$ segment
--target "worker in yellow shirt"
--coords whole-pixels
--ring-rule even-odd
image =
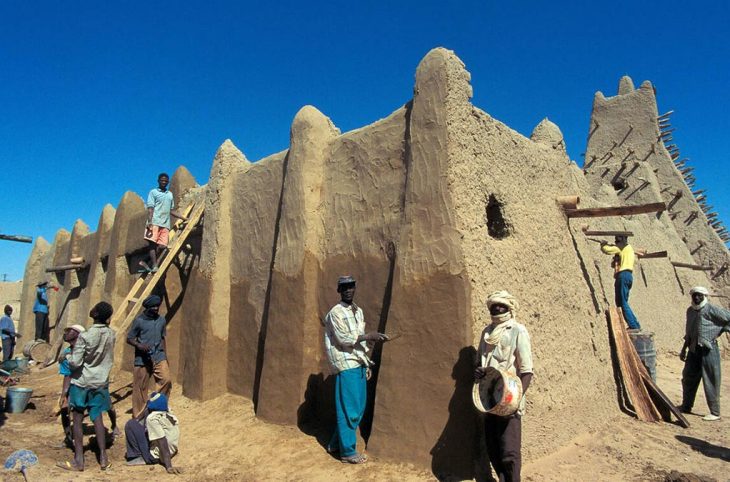
[[[604,241],[601,242],[601,249],[605,254],[618,256],[618,271],[615,276],[615,304],[622,309],[624,317],[627,322],[629,329],[639,330],[641,328],[639,323],[628,302],[629,297],[633,282],[633,271],[635,259],[635,253],[633,248],[628,242],[627,236],[615,236],[615,244],[610,244]]]

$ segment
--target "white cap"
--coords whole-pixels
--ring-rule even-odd
[[[82,333],[86,331],[86,330],[83,326],[78,324],[74,324],[66,328],[66,330],[71,329],[72,329],[78,332],[78,333]]]

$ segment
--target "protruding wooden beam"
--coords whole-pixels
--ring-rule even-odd
[[[657,119],[665,119],[672,115],[674,112],[675,111],[671,110],[667,112],[658,116],[657,115]]]
[[[16,242],[31,243],[33,242],[33,238],[29,236],[15,235],[6,235],[0,234],[0,240],[14,241]]]
[[[593,231],[589,230],[589,225],[584,225],[581,229],[583,233],[587,236],[623,236],[627,237],[634,236],[634,233],[631,231]]]
[[[556,202],[565,209],[576,209],[580,201],[580,196],[568,195],[570,196],[560,196],[556,198]]]
[[[668,256],[668,252],[666,251],[649,252],[639,253],[637,250],[637,255],[639,259],[648,259],[663,258],[667,258]]]
[[[88,264],[68,264],[66,265],[61,265],[45,269],[45,272],[49,273],[52,272],[58,272],[65,271],[82,269],[88,266]]]
[[[589,218],[599,217],[622,216],[648,213],[661,212],[666,211],[666,204],[662,202],[652,203],[639,205],[607,207],[576,209],[565,209],[565,213],[569,218],[582,217],[591,217]]]
[[[671,264],[675,267],[680,268],[686,268],[698,271],[712,271],[714,268],[711,266],[705,266],[687,263],[684,263],[670,260]]]

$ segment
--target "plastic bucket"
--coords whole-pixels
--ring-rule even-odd
[[[641,332],[637,333],[628,333],[636,350],[642,362],[647,369],[653,381],[656,381],[656,351],[653,338],[654,334],[649,332]]]
[[[33,390],[29,388],[15,387],[8,387],[6,393],[5,408],[5,412],[10,413],[21,413],[25,410],[33,392]]]
[[[517,411],[522,397],[522,387],[521,380],[513,373],[503,371],[493,367],[488,367],[484,377],[474,384],[472,391],[472,399],[475,406],[480,412],[506,417],[511,415]]]

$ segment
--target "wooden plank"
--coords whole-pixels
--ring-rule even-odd
[[[674,267],[685,268],[691,269],[699,271],[712,271],[714,268],[710,266],[705,266],[692,264],[673,261],[670,261],[671,263]]]
[[[662,413],[663,419],[668,422],[671,422],[664,417],[664,412],[670,412],[678,421],[679,425],[685,428],[690,428],[690,423],[684,415],[656,384],[651,378],[649,374],[645,370],[641,373],[642,379],[652,399]]]
[[[148,282],[140,294],[136,298],[143,300],[149,296],[168,269],[188,237],[197,225],[204,213],[204,203],[200,202],[191,215],[187,223],[168,250],[158,267],[158,271],[153,273]],[[139,311],[139,303],[130,305],[130,310],[123,319],[117,326],[111,326],[120,334],[124,334],[129,327]],[[122,359],[125,343],[117,343],[115,346],[115,359],[119,361],[115,365],[114,372],[116,373],[123,364]]]
[[[661,418],[654,406],[642,381],[638,368],[631,357],[630,351],[633,346],[629,340],[624,323],[615,307],[611,307],[608,312],[608,317],[611,330],[615,344],[617,358],[619,363],[620,373],[629,399],[634,407],[635,412],[638,419],[644,421],[657,421]]]
[[[568,218],[581,217],[587,217],[591,218],[596,217],[622,216],[658,212],[662,212],[666,210],[666,204],[662,202],[654,203],[640,205],[607,207],[595,208],[573,209],[566,209],[564,210]]]
[[[655,252],[650,252],[644,253],[642,254],[637,252],[637,254],[639,259],[645,259],[664,258],[668,257],[668,255],[667,251],[659,251]]]
[[[587,230],[583,231],[586,236],[623,236],[627,237],[634,236],[634,233],[631,231],[596,231]]]

